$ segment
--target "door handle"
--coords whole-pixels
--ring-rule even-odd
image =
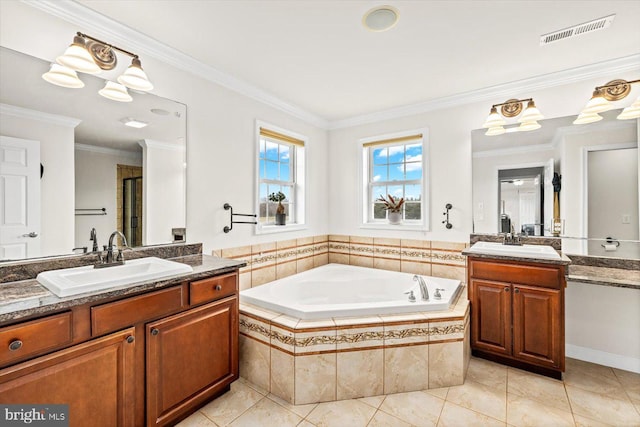
[[[38,233],[32,231],[32,232],[25,234],[22,235],[22,237],[28,237],[33,238],[38,237]]]

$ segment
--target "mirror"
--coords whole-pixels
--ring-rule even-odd
[[[96,76],[77,73],[86,86],[77,90],[52,85],[41,78],[49,69],[50,63],[10,49],[0,48],[0,133],[2,140],[0,163],[0,176],[4,190],[0,198],[4,214],[0,216],[0,260],[7,260],[67,254],[92,250],[91,230],[95,228],[99,248],[108,243],[112,231],[119,230],[126,234],[131,247],[174,242],[173,228],[185,228],[186,214],[186,105],[150,94],[128,90],[134,101],[127,103],[113,101],[98,95],[106,81]],[[38,177],[21,176],[16,165],[34,163],[33,150],[39,158]],[[124,124],[130,118],[147,124],[141,128],[130,127]],[[37,184],[35,190],[23,183]],[[41,197],[30,197],[38,191]]]
[[[475,233],[499,233],[511,228],[523,234],[553,236],[554,218],[558,218],[555,225],[563,242],[563,251],[569,254],[629,258],[640,258],[639,180],[638,173],[638,120],[616,120],[620,110],[613,110],[600,114],[605,118],[599,122],[583,125],[573,125],[574,116],[541,120],[541,129],[530,132],[510,132],[497,136],[485,136],[486,129],[472,130],[473,198],[473,228]],[[554,183],[554,172],[561,179]]]

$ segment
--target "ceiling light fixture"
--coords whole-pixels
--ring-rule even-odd
[[[598,86],[594,90],[591,98],[573,123],[574,124],[583,124],[592,123],[603,119],[601,115],[597,114],[613,108],[612,102],[623,99],[628,96],[631,91],[631,85],[640,82],[640,80],[625,81],[621,79],[617,79],[609,82],[602,86]],[[616,118],[622,120],[640,118],[640,96],[636,101],[622,111]]]
[[[119,83],[108,82],[99,94],[109,99],[124,102],[129,102],[133,99],[128,93],[127,88],[142,91],[152,90],[153,86],[143,69],[138,55],[85,34],[78,32],[74,37],[73,43],[65,50],[64,54],[56,59],[57,64],[52,64],[50,71],[42,75],[43,79],[53,84],[65,87],[78,88],[85,86],[76,75],[75,71],[92,74],[96,74],[104,70],[113,70],[117,64],[117,58],[115,50],[132,57],[132,63],[122,75],[117,78]]]
[[[490,136],[494,136],[503,134],[507,132],[522,131],[530,131],[538,129],[542,126],[537,121],[544,118],[536,106],[532,98],[525,99],[510,99],[503,103],[492,105],[489,116],[482,127],[488,129],[485,135]],[[523,114],[518,121],[521,124],[516,128],[505,129],[506,120],[502,117],[509,118],[517,117],[521,113]],[[527,101],[527,107],[523,110],[523,103]],[[499,113],[496,107],[501,107]]]
[[[128,117],[127,117],[120,120],[124,125],[130,127],[138,129],[148,126],[148,123],[143,121],[138,120]]]
[[[386,31],[392,28],[397,24],[399,17],[399,11],[395,8],[388,5],[379,6],[372,9],[365,13],[362,20],[363,25],[369,30],[375,32],[381,32]]]

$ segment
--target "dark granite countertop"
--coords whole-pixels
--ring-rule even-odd
[[[590,284],[606,286],[630,288],[640,290],[640,270],[634,270],[596,266],[574,265],[570,265],[568,269],[567,281]]]
[[[486,253],[470,252],[468,247],[460,253],[466,256],[472,256],[478,258],[494,259],[510,261],[531,262],[539,263],[543,264],[564,265],[568,265],[571,263],[571,259],[564,254],[559,252],[560,259],[553,259],[539,258],[523,256],[516,256],[498,255],[491,253]]]
[[[58,297],[41,285],[34,279],[10,282],[0,284],[0,324],[35,315],[42,315],[91,302],[95,302],[116,297],[131,295],[154,289],[159,289],[174,285],[186,280],[195,280],[215,274],[221,274],[232,271],[244,266],[245,262],[198,254],[169,259],[192,266],[193,272],[161,279],[141,282],[113,288],[66,297]]]

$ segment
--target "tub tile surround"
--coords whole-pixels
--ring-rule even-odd
[[[454,307],[448,311],[381,316],[371,316],[317,320],[300,320],[246,304],[240,304],[240,375],[289,403],[298,405],[452,386],[462,384],[469,357],[469,306],[465,286],[460,293]]]
[[[410,239],[402,239],[336,235],[320,235],[311,237],[273,242],[257,245],[227,248],[213,251],[213,255],[244,261],[248,265],[240,270],[240,290],[250,288],[330,263],[345,264],[447,278],[466,282],[466,258],[460,252],[470,245],[464,243],[444,242]]]

